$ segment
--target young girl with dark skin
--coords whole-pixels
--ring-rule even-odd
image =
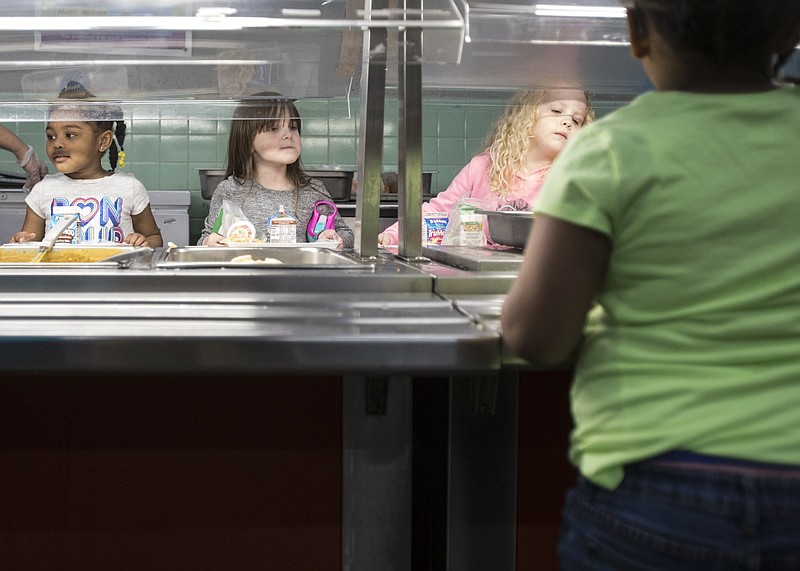
[[[779,83],[778,72],[800,40],[800,3],[795,0],[634,0],[626,3],[632,52],[658,88],[582,130],[556,162],[536,204],[537,215],[520,272],[507,297],[501,318],[504,341],[521,356],[545,366],[566,361],[578,350],[571,398],[574,423],[569,456],[582,473],[577,487],[568,494],[559,549],[562,570],[658,569],[687,571],[714,569],[800,569],[800,357],[797,341],[800,336],[800,234],[797,183],[800,178],[800,88]]]
[[[52,107],[46,129],[46,152],[59,174],[47,176],[35,186],[26,199],[28,205],[22,229],[11,238],[11,242],[23,242],[41,240],[46,233],[52,208],[56,206],[80,206],[84,242],[115,242],[139,246],[160,247],[163,241],[149,203],[146,189],[132,174],[115,172],[118,162],[124,155],[120,147],[124,139],[125,127],[120,108],[92,101],[93,96],[78,84],[70,84],[60,95],[61,99],[83,100],[78,103],[59,103]],[[112,170],[106,170],[100,162],[108,151]]]

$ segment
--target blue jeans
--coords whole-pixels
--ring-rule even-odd
[[[645,462],[627,467],[624,482],[614,492],[601,488],[582,478],[567,496],[559,547],[560,568],[564,571],[631,571],[800,570],[800,478],[776,478],[660,466]]]

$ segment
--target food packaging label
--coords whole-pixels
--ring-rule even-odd
[[[448,222],[448,214],[443,212],[423,212],[422,229],[422,245],[441,245],[444,237]]]
[[[77,244],[82,243],[82,224],[79,216],[77,220],[65,229],[57,239],[57,243]],[[75,214],[81,215],[81,209],[77,206],[53,206],[50,220],[50,228],[54,227],[64,216]]]
[[[468,246],[481,246],[486,244],[486,238],[484,232],[484,217],[480,214],[462,214],[458,235],[459,245]]]
[[[297,221],[294,217],[286,213],[283,206],[280,206],[278,214],[273,215],[268,221],[269,233],[269,243],[297,243],[297,232],[296,234]]]
[[[255,227],[248,221],[237,221],[230,225],[227,232],[226,237],[229,241],[236,242],[251,242],[255,240],[256,232]]]

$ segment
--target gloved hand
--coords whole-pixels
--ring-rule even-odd
[[[32,146],[28,146],[28,150],[22,160],[18,160],[17,164],[25,170],[27,177],[23,189],[27,191],[31,190],[35,184],[39,182],[44,176],[48,174],[48,169],[46,165],[42,163]]]

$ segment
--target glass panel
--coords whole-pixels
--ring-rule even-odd
[[[546,0],[542,3],[517,0],[498,2],[477,1],[469,3],[468,16],[468,41],[483,42],[558,44],[627,45],[627,31],[625,19],[625,11],[618,0],[582,0],[578,2],[563,0]]]
[[[624,13],[618,0],[546,0],[546,4],[525,0],[424,0],[422,10],[403,10],[401,0],[380,0],[389,8],[366,13],[360,0],[22,0],[0,4],[0,122],[43,122],[50,103],[70,80],[79,82],[100,99],[115,101],[129,118],[145,120],[228,120],[240,97],[268,90],[307,102],[318,101],[344,111],[349,126],[361,99],[362,31],[365,27],[388,27],[386,84],[388,95],[396,98],[398,34],[402,27],[423,27],[423,96],[425,101],[505,99],[515,90],[566,82],[578,84],[614,106],[652,88],[640,65],[629,53]],[[796,54],[785,70],[787,75],[800,76],[800,57]]]
[[[24,0],[0,6],[0,121],[42,121],[49,103],[70,80],[79,82],[98,98],[117,101],[128,113],[163,119],[229,118],[233,106],[241,96],[271,90],[296,99],[323,98],[347,98],[358,94],[362,52],[362,28],[387,27],[394,39],[400,27],[425,27],[427,47],[423,49],[423,62],[458,62],[463,41],[463,19],[452,0],[427,0],[422,10],[402,10],[402,4],[392,0],[386,10],[363,11],[363,0],[200,0],[196,1],[164,0]],[[396,41],[386,49],[396,51]]]

